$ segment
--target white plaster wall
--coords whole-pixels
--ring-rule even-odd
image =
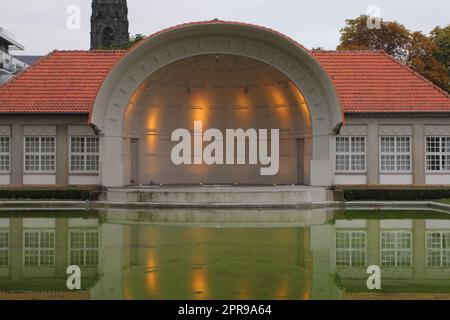
[[[99,223],[100,222],[96,219],[83,219],[79,218],[81,219],[68,219],[68,224],[69,228],[81,228],[94,227],[98,227]]]
[[[426,220],[425,224],[425,228],[428,230],[450,230],[450,221],[446,220]]]
[[[100,184],[100,180],[99,176],[69,176],[69,185],[96,185]]]
[[[425,176],[425,180],[427,185],[450,185],[450,174],[434,174],[432,175],[427,175]]]
[[[55,185],[56,183],[56,175],[24,175],[23,177],[23,181],[24,185]]]
[[[335,184],[338,185],[366,185],[367,183],[367,175],[352,175],[338,174],[340,175],[335,175]]]
[[[413,176],[409,174],[402,175],[390,174],[389,175],[385,174],[381,174],[380,177],[380,184],[383,185],[409,185],[413,184]]]
[[[336,231],[338,229],[366,229],[367,227],[367,220],[336,220],[335,227]]]
[[[0,229],[8,229],[10,225],[10,219],[8,218],[9,219],[5,218],[1,218],[3,219],[0,219]]]
[[[0,175],[0,185],[9,185],[10,183],[10,175]]]
[[[380,223],[380,228],[385,230],[394,229],[412,229],[413,227],[413,221],[411,220],[381,220]]]
[[[23,221],[23,228],[33,229],[50,228],[55,228],[56,226],[56,220],[51,218],[44,219],[36,218],[24,218]]]

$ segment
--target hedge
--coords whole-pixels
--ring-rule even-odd
[[[44,189],[0,189],[0,199],[5,200],[82,200],[80,201],[94,200],[98,196],[98,192],[96,189],[70,188],[47,189],[43,188]]]
[[[447,198],[450,198],[450,189],[380,189],[344,189],[344,196],[345,200],[350,201],[360,201],[364,200],[383,201],[409,201],[432,200]]]

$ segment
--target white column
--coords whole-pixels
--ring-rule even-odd
[[[125,185],[124,176],[123,144],[123,137],[100,136],[100,148],[101,180],[103,186],[110,187],[121,187]]]
[[[333,140],[333,136],[329,135],[317,135],[313,137],[313,159],[311,162],[311,167],[310,171],[311,179],[311,186],[332,186],[334,183],[334,170],[332,156],[334,154],[332,144]]]
[[[122,300],[125,298],[123,288],[123,265],[124,235],[124,226],[121,225],[105,224],[101,226],[100,231],[99,270],[99,274],[100,280],[91,291],[92,298],[95,300]]]
[[[311,249],[313,257],[313,284],[311,294],[311,300],[326,300],[336,298],[339,291],[334,282],[335,267],[335,263],[333,255],[335,247],[335,235],[334,226],[330,225],[311,226]]]

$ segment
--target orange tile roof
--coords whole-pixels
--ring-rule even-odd
[[[0,113],[89,113],[94,103],[96,96],[101,85],[108,73],[119,59],[124,55],[125,51],[103,51],[54,51],[4,85],[0,87]]]
[[[312,55],[319,61],[330,76],[335,86],[345,113],[369,113],[450,112],[450,98],[448,94],[421,76],[382,51],[313,51]]]
[[[383,52],[377,51],[315,51],[311,53],[323,66],[330,76],[335,86],[345,113],[393,113],[416,112],[450,112],[450,99],[449,95]],[[97,51],[55,51],[7,83],[0,87],[0,113],[90,113],[99,89],[112,67],[125,55],[126,51]]]

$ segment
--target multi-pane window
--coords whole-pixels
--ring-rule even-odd
[[[336,137],[336,172],[366,172],[366,141],[365,137]]]
[[[381,137],[380,154],[380,167],[382,172],[411,172],[411,137]]]
[[[357,267],[362,267],[366,265],[367,248],[366,241],[366,232],[362,231],[337,231],[336,234],[336,266]]]
[[[32,230],[24,232],[24,266],[55,266],[55,232],[48,230]]]
[[[407,231],[388,231],[384,232],[381,232],[381,267],[411,267],[412,249],[411,232]]]
[[[9,262],[9,232],[0,230],[0,266],[8,266]]]
[[[10,168],[10,137],[6,136],[0,136],[0,172],[9,172]]]
[[[432,232],[427,232],[427,266],[432,267],[446,268],[450,267],[450,231],[440,232],[442,231],[434,231]]]
[[[426,137],[426,170],[429,172],[439,172],[450,171],[450,137]]]
[[[25,137],[25,172],[47,172],[51,173],[55,171],[56,153],[55,141],[55,137]]]
[[[98,265],[99,236],[98,231],[94,230],[76,230],[70,231],[69,246],[69,262],[71,265],[84,266],[94,266]]]
[[[71,137],[70,142],[70,172],[99,172],[99,139],[96,137]]]

